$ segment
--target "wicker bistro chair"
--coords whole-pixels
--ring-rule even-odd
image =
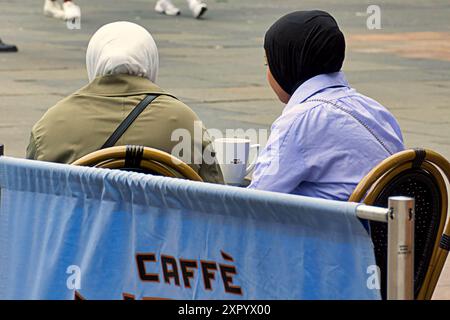
[[[383,161],[369,172],[358,185],[348,201],[357,202],[364,201],[365,204],[383,207],[387,207],[389,196],[407,196],[415,199],[415,236],[414,269],[414,294],[416,299],[431,299],[449,251],[450,247],[450,226],[443,232],[447,220],[448,200],[447,190],[444,175],[450,182],[450,163],[440,155],[430,150],[418,149],[411,149],[397,153]],[[381,292],[384,299],[386,298],[387,260],[387,224],[379,222],[370,222],[370,230],[374,246],[376,261],[381,273]]]
[[[89,154],[72,163],[73,165],[88,166],[102,168],[117,169],[171,177],[178,178],[182,178],[195,181],[203,181],[201,177],[190,167],[180,160],[165,152],[151,148],[139,146],[118,146],[99,150]]]

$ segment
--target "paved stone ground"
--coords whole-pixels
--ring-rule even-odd
[[[419,146],[431,148],[450,158],[450,26],[448,22],[450,15],[450,3],[446,0],[421,1],[415,0],[400,0],[380,1],[382,24],[382,30],[368,30],[366,26],[366,8],[373,1],[341,0],[289,0],[277,1],[261,0],[255,1],[221,0],[209,1],[210,10],[204,20],[198,21],[190,17],[185,1],[178,0],[185,14],[175,19],[159,15],[152,11],[154,0],[114,0],[78,1],[83,11],[81,30],[68,30],[63,22],[47,18],[41,14],[43,1],[29,0],[1,0],[0,5],[0,37],[19,46],[20,52],[16,54],[0,54],[0,142],[6,144],[6,154],[14,156],[24,156],[30,130],[34,122],[57,101],[85,84],[87,80],[84,64],[85,51],[90,35],[104,23],[120,20],[134,21],[147,27],[153,34],[160,49],[161,65],[159,84],[190,105],[209,126],[223,130],[229,128],[268,128],[283,108],[266,85],[262,43],[264,32],[276,18],[292,10],[319,8],[329,11],[337,18],[348,39],[347,59],[344,68],[353,87],[385,104],[400,121],[407,147]],[[446,266],[434,298],[450,298],[450,266]]]

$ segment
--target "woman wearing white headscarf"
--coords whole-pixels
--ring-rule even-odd
[[[89,43],[86,56],[86,63],[89,81],[92,82],[95,78],[108,75],[119,74],[129,75],[146,78],[155,84],[159,68],[159,58],[157,46],[151,34],[144,28],[136,24],[129,22],[115,22],[101,27],[92,37]]]
[[[179,142],[171,139],[173,131],[183,129],[190,133],[192,149],[191,166],[206,182],[224,183],[218,164],[195,164],[194,125],[200,119],[190,108],[155,84],[158,75],[159,61],[157,46],[149,32],[139,25],[128,22],[115,22],[102,27],[93,35],[88,46],[86,60],[89,84],[50,108],[40,120],[33,127],[26,158],[53,162],[70,163],[87,154],[100,149],[120,124],[141,101],[149,95],[157,96],[123,134],[115,145],[141,145],[154,148],[171,153]],[[208,148],[211,142],[204,134],[201,153]]]

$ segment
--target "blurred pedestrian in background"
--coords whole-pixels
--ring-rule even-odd
[[[56,0],[45,0],[44,7],[44,14],[47,16],[59,19],[66,20],[73,20],[80,19],[81,13],[80,7],[75,4],[70,0],[64,0],[62,5]]]
[[[173,4],[171,0],[160,0],[156,2],[155,11],[159,13],[171,16],[175,16],[180,14],[180,9]],[[197,19],[204,15],[207,10],[207,4],[200,0],[187,0],[190,11],[191,10],[193,17]]]
[[[17,52],[18,50],[16,46],[14,45],[7,44],[3,43],[1,39],[0,40],[0,52]]]

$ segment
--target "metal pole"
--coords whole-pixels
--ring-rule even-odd
[[[390,209],[386,208],[377,207],[364,205],[359,205],[356,210],[356,215],[357,213],[358,218],[373,221],[383,222],[386,223],[388,222],[388,218],[390,214]]]
[[[389,208],[392,210],[388,220],[388,264],[387,287],[387,296],[388,300],[414,300],[414,199],[406,197],[389,197]]]

